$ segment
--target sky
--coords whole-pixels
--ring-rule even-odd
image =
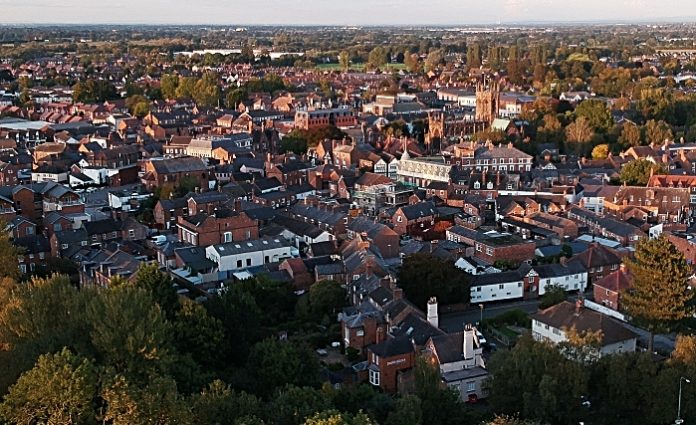
[[[293,25],[454,25],[533,22],[632,21],[678,20],[680,16],[693,22],[696,15],[696,1],[692,0],[0,0],[0,23],[82,24],[86,23],[149,24]]]

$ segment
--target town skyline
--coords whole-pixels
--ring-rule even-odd
[[[410,25],[425,26],[518,24],[631,23],[696,22],[696,4],[683,4],[677,0],[656,3],[643,0],[630,0],[603,2],[597,0],[562,2],[555,0],[495,0],[488,3],[485,9],[472,0],[438,0],[425,4],[411,0],[382,2],[376,5],[360,0],[346,4],[325,5],[319,0],[310,0],[302,2],[282,2],[278,0],[265,0],[254,9],[236,10],[237,2],[222,6],[217,2],[205,1],[189,3],[180,0],[136,2],[132,0],[121,0],[85,8],[75,0],[63,0],[57,2],[2,0],[0,4],[5,12],[0,20],[1,24],[112,24],[201,25],[296,25],[397,26]],[[136,7],[139,13],[133,13]]]

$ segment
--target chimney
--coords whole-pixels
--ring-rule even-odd
[[[394,301],[395,300],[399,300],[403,299],[403,292],[402,288],[398,287],[394,287],[392,292]]]
[[[582,298],[578,298],[576,301],[575,306],[575,316],[579,316],[581,312],[584,305],[584,301]]]
[[[376,342],[374,343],[378,344],[384,341],[385,337],[385,332],[384,327],[385,326],[381,325],[377,327],[376,332]]]
[[[431,297],[427,303],[427,320],[430,324],[436,328],[440,327],[439,326],[438,309],[438,303],[436,297]]]
[[[475,335],[474,327],[470,324],[466,324],[464,327],[463,342],[463,356],[465,360],[470,360],[474,358],[474,348],[475,340],[474,342]]]
[[[621,263],[620,268],[621,273],[625,273],[626,271],[626,267],[625,263]]]

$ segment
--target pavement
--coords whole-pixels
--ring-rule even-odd
[[[449,333],[458,332],[462,330],[465,323],[470,323],[475,324],[481,320],[481,311],[477,304],[470,306],[466,311],[460,312],[440,314],[439,323],[440,328]],[[539,300],[527,300],[497,304],[484,304],[483,315],[484,319],[492,318],[511,310],[522,310],[529,314],[535,313],[538,309]]]

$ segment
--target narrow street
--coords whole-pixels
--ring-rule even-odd
[[[477,305],[472,305],[468,310],[461,312],[442,314],[440,318],[440,328],[449,333],[457,332],[462,330],[465,323],[476,323],[480,321],[481,317],[481,311]],[[538,308],[539,300],[528,300],[506,303],[484,305],[483,314],[483,318],[492,318],[508,311],[517,309],[522,310],[530,314],[536,312]]]

